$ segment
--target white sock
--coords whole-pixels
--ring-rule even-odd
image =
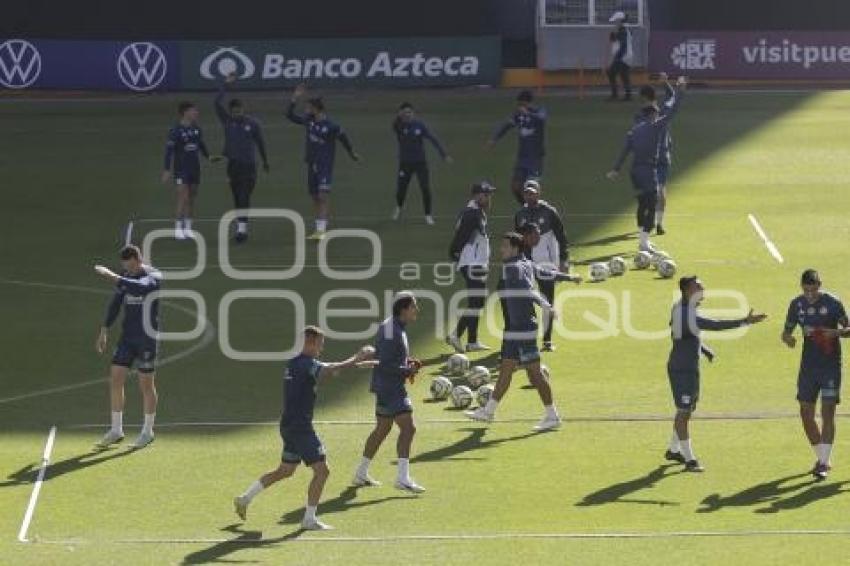
[[[175,231],[183,231],[183,218],[178,218],[175,222]]]
[[[155,418],[155,413],[150,414],[144,414],[144,424],[142,430],[142,434],[146,434],[151,435],[153,434],[153,429]]]
[[[111,411],[111,430],[120,434],[123,434],[123,411]]]
[[[644,247],[648,246],[649,242],[649,233],[641,229],[639,233],[639,237],[640,247]]]
[[[554,405],[552,404],[553,405],[548,405],[544,406],[545,412],[546,417],[550,419],[556,419],[559,417],[556,409]]]
[[[252,501],[254,497],[260,493],[264,488],[263,484],[258,480],[253,482],[241,497],[248,502]]]
[[[656,210],[655,217],[655,221],[657,225],[658,225],[662,224],[663,220],[664,212],[663,210]]]
[[[320,232],[323,232],[327,230],[327,226],[328,222],[326,219],[316,219],[315,224],[316,230]]]
[[[817,444],[812,444],[811,446],[815,455],[817,460],[820,461],[821,451],[821,444],[819,443]]]
[[[691,461],[696,459],[692,449],[691,440],[687,439],[688,440],[680,440],[680,446],[681,452],[684,457],[686,461]]]
[[[669,441],[668,448],[670,452],[677,453],[681,453],[681,446],[678,434],[674,431],[671,436]]]
[[[405,481],[409,480],[409,458],[398,458],[398,479],[401,481]]]
[[[247,222],[243,221],[238,221],[237,224],[237,232],[243,234],[247,232]]]
[[[498,407],[499,402],[491,397],[486,404],[484,408],[484,411],[489,414],[495,414]]]
[[[368,475],[369,466],[372,461],[364,456],[361,461],[356,471],[356,475],[362,478]]]
[[[305,508],[304,522],[312,522],[316,521],[317,506],[310,506],[308,503]]]
[[[831,444],[825,444],[823,443],[819,445],[819,462],[823,464],[829,464],[833,445]]]
[[[187,217],[188,218],[184,218],[183,223],[184,221],[184,228],[187,232],[192,230],[192,219]]]

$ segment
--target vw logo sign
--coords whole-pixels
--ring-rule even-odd
[[[38,79],[42,69],[41,55],[32,43],[19,39],[9,39],[0,44],[0,84],[6,88],[17,89],[23,89],[31,85]]]
[[[119,78],[129,89],[141,92],[153,90],[161,84],[166,77],[167,69],[167,61],[165,55],[161,49],[153,43],[145,42],[130,43],[120,52],[117,62],[117,67]]]

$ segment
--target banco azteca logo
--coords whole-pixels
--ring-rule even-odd
[[[23,89],[33,84],[39,77],[42,67],[41,55],[32,43],[21,39],[9,39],[0,44],[0,84],[6,88],[17,89]]]
[[[138,42],[127,45],[120,53],[117,60],[117,67],[119,78],[129,89],[142,92],[152,90],[159,86],[165,78],[167,73],[167,60],[165,54],[157,45],[147,42]]]
[[[214,80],[235,73],[238,79],[244,79],[252,77],[255,72],[255,66],[252,60],[242,52],[233,47],[220,47],[204,58],[200,66],[200,73],[203,78]]]

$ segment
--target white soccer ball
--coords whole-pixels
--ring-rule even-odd
[[[473,392],[469,387],[462,385],[454,387],[451,393],[451,399],[453,407],[460,409],[469,407],[471,405],[473,398]]]
[[[598,263],[593,263],[590,267],[590,279],[597,282],[606,280],[609,276],[610,272],[607,264],[600,262],[596,262]]]
[[[671,259],[664,259],[659,263],[657,267],[659,275],[664,278],[670,278],[674,276],[677,270],[677,266],[675,262]]]
[[[432,399],[437,400],[445,400],[451,393],[453,385],[450,379],[444,376],[438,376],[432,380],[430,387],[430,391]]]
[[[453,375],[459,376],[464,374],[468,371],[470,363],[467,355],[456,353],[449,357],[447,364],[448,371]]]
[[[616,276],[623,275],[627,269],[627,265],[624,259],[619,256],[615,256],[609,260],[608,265],[611,275]]]
[[[480,365],[472,367],[467,378],[470,385],[474,390],[490,382],[490,371],[485,367]]]
[[[652,254],[646,251],[639,251],[635,257],[634,262],[635,268],[641,270],[646,269],[650,266],[652,258]]]
[[[494,385],[490,384],[485,384],[480,387],[476,392],[476,400],[479,407],[484,407],[490,399],[493,393],[494,389]]]
[[[667,259],[670,259],[670,255],[666,252],[661,250],[657,250],[652,253],[650,263],[651,267],[656,268],[658,267],[659,263]]]

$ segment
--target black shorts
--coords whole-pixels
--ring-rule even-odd
[[[699,397],[700,387],[700,377],[699,370],[676,370],[668,368],[668,374],[671,390],[676,408],[683,411],[693,412],[696,408]]]
[[[822,401],[830,401],[837,404],[840,403],[840,389],[842,377],[842,372],[840,367],[818,369],[801,367],[798,375],[797,390],[798,388],[797,400],[806,403],[816,403],[819,395]]]
[[[280,432],[283,442],[282,461],[286,463],[303,463],[308,466],[318,462],[326,460],[326,454],[324,446],[314,430],[294,430],[281,427]]]
[[[132,369],[134,365],[139,373],[153,373],[155,370],[158,350],[156,341],[145,341],[141,342],[131,341],[121,339],[117,345],[112,358],[112,364]]]

